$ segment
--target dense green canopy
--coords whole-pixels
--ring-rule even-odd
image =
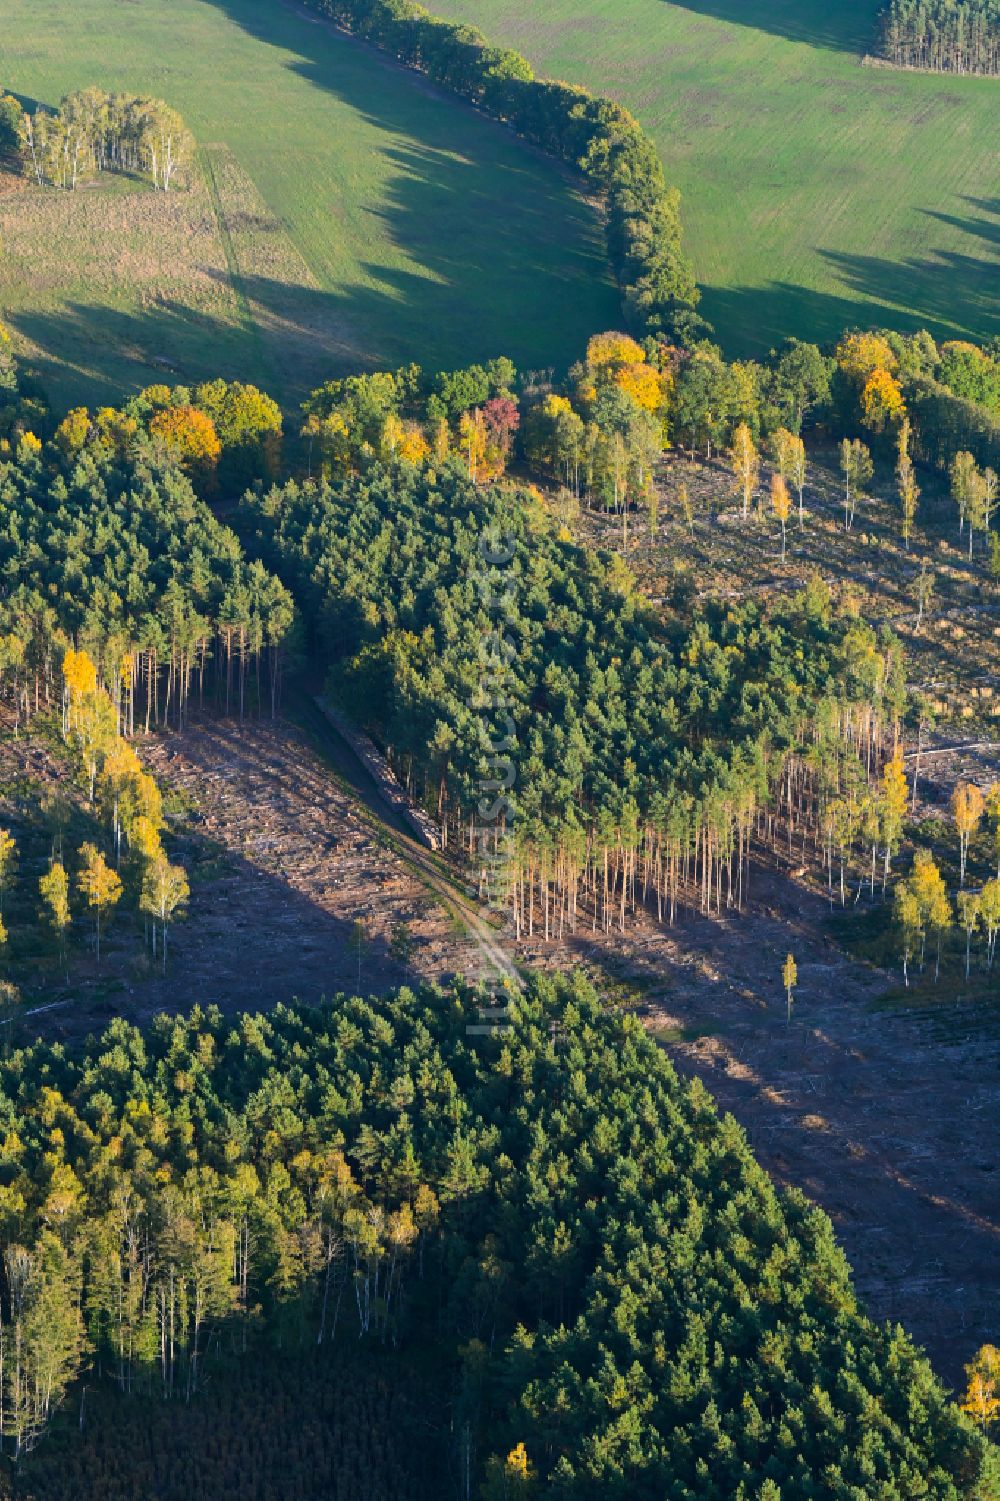
[[[63,1385],[89,1363],[129,1386],[191,1392],[207,1377],[213,1347],[255,1350],[275,1339],[287,1350],[332,1343],[327,1360],[337,1368],[334,1307],[345,1338],[431,1347],[454,1403],[453,1441],[468,1430],[480,1475],[490,1453],[504,1457],[521,1441],[549,1496],[732,1501],[733,1497],[973,1497],[986,1446],[945,1395],[902,1331],[878,1328],[861,1315],[828,1220],[798,1195],[778,1195],[732,1119],[720,1120],[700,1084],[682,1082],[637,1022],[608,1013],[583,981],[539,980],[510,1000],[508,1030],[477,1034],[482,997],[464,988],[411,993],[229,1020],[214,1011],[158,1020],[147,1035],[120,1020],[81,1057],[38,1044],[0,1067],[0,1137],[4,1137],[2,1204],[8,1269],[23,1254],[27,1292],[19,1311],[27,1368],[46,1354]],[[3,1371],[10,1412],[13,1372]],[[19,1333],[5,1309],[8,1342]],[[159,1335],[170,1318],[169,1350]]]
[[[637,876],[673,905],[681,872],[698,873],[706,904],[716,904],[723,863],[730,897],[741,879],[732,861],[793,760],[805,803],[838,785],[841,763],[879,750],[903,703],[901,659],[891,636],[880,640],[861,620],[835,616],[823,585],[766,609],[756,600],[726,606],[702,602],[695,617],[683,597],[662,614],[641,597],[623,560],[564,542],[530,491],[475,488],[454,461],[437,472],[378,466],[337,486],[291,484],[245,501],[240,524],[250,546],[290,584],[311,622],[334,687],[386,745],[399,772],[456,839],[463,836],[502,791],[501,821],[516,841],[518,858],[547,891],[551,883],[574,911],[580,874],[607,918],[612,903],[634,905]]]
[[[29,689],[51,691],[67,643],[89,652],[117,701],[124,676],[133,711],[137,702],[152,719],[181,717],[192,680],[203,690],[206,664],[213,662],[209,682],[232,705],[243,701],[249,674],[260,697],[268,701],[277,687],[281,645],[293,625],[293,605],[285,588],[257,562],[248,562],[234,533],[221,524],[180,472],[139,454],[126,463],[94,445],[67,459],[58,469],[22,443],[17,456],[0,463],[0,680],[6,677],[31,701]]]

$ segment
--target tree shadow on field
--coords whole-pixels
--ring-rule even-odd
[[[483,289],[478,296],[456,297],[456,284],[465,280],[482,247],[475,220],[490,209],[490,193],[462,180],[462,164],[451,175],[429,170],[421,179],[412,176],[428,159],[422,149],[401,149],[391,154],[404,168],[393,204],[381,211],[392,233],[407,200],[420,200],[420,213],[449,228],[413,269],[362,261],[358,268],[365,280],[331,291],[261,275],[228,275],[212,268],[201,267],[201,277],[235,288],[245,316],[235,323],[165,294],[136,311],[76,299],[49,309],[27,309],[9,313],[7,322],[35,348],[27,364],[47,392],[64,388],[71,373],[73,391],[88,405],[117,404],[127,395],[155,382],[193,385],[207,378],[251,379],[272,392],[289,413],[323,380],[373,367],[392,368],[414,359],[433,370],[505,354],[526,369],[543,353],[547,363],[571,363],[588,331],[618,321],[617,299],[610,293],[592,322],[579,314],[578,278],[567,264],[561,271],[546,263],[544,245],[522,231],[528,216],[497,224],[492,240],[493,274],[482,266]],[[539,338],[561,303],[567,311],[557,337]],[[392,311],[391,329],[385,333],[388,306]]]
[[[928,255],[900,261],[870,256],[818,251],[848,295],[840,296],[785,281],[771,281],[761,286],[705,287],[701,311],[715,326],[729,353],[764,352],[790,335],[819,343],[832,342],[848,327],[887,326],[905,333],[926,329],[939,339],[969,339],[978,343],[1000,335],[1000,300],[996,293],[1000,270],[996,247],[1000,242],[1000,227],[981,217],[966,219],[926,210],[928,216],[977,238],[987,250],[981,255],[940,248]],[[727,331],[737,330],[729,348]],[[995,212],[995,207],[983,202],[983,209]]]
[[[831,50],[859,53],[872,50],[876,31],[878,6],[870,0],[839,0],[835,3],[822,4],[820,0],[662,0],[667,4],[728,23],[769,33],[787,40]]]
[[[39,109],[54,109],[55,106],[14,90],[2,90],[11,95],[18,103],[25,112],[33,115],[37,113]]]
[[[979,212],[976,217],[964,217],[931,210],[924,211],[932,218],[962,232],[978,238],[997,249],[998,257],[1000,256],[1000,199],[982,199],[966,197],[963,201]],[[1000,258],[998,259],[998,272],[1000,272]]]
[[[384,224],[385,237],[414,260],[413,273],[371,265],[362,268],[384,284],[375,294],[354,288],[344,294],[344,311],[355,325],[370,321],[375,306],[384,322],[384,297],[392,302],[397,343],[412,358],[415,338],[427,363],[466,343],[470,359],[510,350],[527,329],[551,331],[553,359],[572,358],[583,332],[618,321],[621,307],[609,270],[602,225],[580,193],[584,185],[547,156],[517,139],[513,132],[320,16],[290,4],[280,7],[283,29],[276,35],[274,0],[263,7],[234,0],[211,0],[232,22],[264,45],[294,51],[294,60],[284,64],[315,88],[336,98],[387,137],[379,156],[393,168],[382,203],[362,211]],[[468,288],[468,305],[455,312],[455,290]],[[341,212],[341,205],[330,203],[331,216]]]
[[[290,12],[275,0],[212,0],[233,23],[274,51],[279,63],[377,128],[373,164],[341,162],[333,123],[328,152],[337,172],[324,174],[309,214],[328,224],[335,251],[341,220],[361,221],[351,240],[373,247],[366,260],[311,265],[299,284],[269,276],[268,232],[288,233],[276,213],[257,229],[233,213],[230,278],[243,316],[228,322],[177,286],[172,267],[164,267],[162,290],[136,291],[135,308],[88,303],[85,295],[54,307],[11,312],[9,322],[42,352],[34,364],[59,401],[111,401],[156,380],[192,383],[217,375],[256,380],[291,410],[321,381],[369,367],[392,368],[415,359],[431,368],[447,368],[506,354],[522,367],[571,363],[594,328],[612,326],[620,320],[620,299],[609,273],[601,221],[568,174],[491,121],[314,16]],[[294,123],[273,128],[268,148],[296,162]],[[348,170],[362,181],[346,204],[331,186]],[[201,279],[218,274],[198,266]]]

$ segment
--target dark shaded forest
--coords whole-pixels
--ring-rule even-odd
[[[398,1371],[398,1351],[422,1349],[449,1410],[445,1457],[455,1495],[507,1496],[537,1481],[552,1496],[718,1500],[789,1495],[973,1497],[986,1476],[987,1448],[901,1330],[873,1326],[859,1309],[829,1221],[800,1195],[777,1193],[732,1119],[720,1120],[700,1084],[682,1082],[638,1021],[611,1014],[582,980],[534,980],[519,994],[427,990],[228,1020],[214,1010],[158,1020],[146,1035],[120,1020],[80,1056],[37,1043],[1,1066],[4,1446],[9,1454],[37,1449],[52,1411],[84,1381],[114,1388],[143,1415],[143,1474],[154,1476],[165,1423],[148,1423],[147,1401],[214,1403],[220,1425],[210,1446],[246,1469],[256,1445],[234,1375],[216,1389],[216,1360],[254,1372],[275,1348],[326,1364],[338,1411],[357,1414],[378,1390],[361,1381],[346,1394],[341,1339]],[[346,1463],[321,1433],[293,1495],[378,1495],[364,1436],[348,1419],[343,1444],[357,1455],[349,1487],[316,1478]],[[58,1490],[42,1448],[18,1473],[22,1497],[38,1462],[42,1496],[119,1494],[96,1460],[117,1450],[94,1435],[109,1405],[92,1407],[88,1476]],[[391,1453],[374,1470],[391,1480]]]
[[[895,65],[958,74],[1000,75],[1000,4],[995,0],[891,0],[880,17],[882,54]]]

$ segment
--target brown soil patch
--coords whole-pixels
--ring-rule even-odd
[[[745,914],[714,920],[684,912],[673,930],[640,915],[626,935],[580,932],[560,943],[525,942],[514,957],[542,968],[584,966],[613,1002],[638,1009],[682,1072],[700,1076],[721,1106],[741,1121],[763,1166],[781,1183],[802,1189],[831,1215],[870,1313],[902,1323],[930,1352],[939,1371],[954,1382],[978,1345],[1000,1337],[996,1309],[1000,1268],[999,1161],[992,1124],[1000,1072],[1000,1009],[957,1005],[942,982],[939,1002],[913,1010],[877,1008],[891,977],[844,955],[827,936],[828,902],[786,874],[756,871]],[[170,853],[191,867],[191,915],[175,930],[168,973],[163,979],[142,956],[140,927],[117,919],[100,976],[84,953],[76,957],[71,987],[25,990],[30,1004],[62,1002],[31,1022],[51,1036],[80,1035],[120,1013],[142,1023],[157,1010],[216,1003],[230,1010],[267,1007],[294,995],[307,1002],[359,986],[353,923],[366,923],[360,989],[372,992],[410,980],[482,974],[482,951],[428,885],[409,849],[372,819],[291,724],[205,721],[180,734],[144,741],[140,753],[185,810],[171,817]],[[3,738],[0,771],[9,787],[14,772],[37,787],[66,776],[58,760],[37,740]],[[789,948],[796,954],[800,987],[788,1025],[779,970]],[[405,922],[416,940],[407,966],[388,951],[392,933]]]
[[[220,851],[219,873],[193,887],[190,919],[176,937],[174,975],[142,987],[143,1008],[213,1002],[227,1009],[260,1009],[292,996],[307,1002],[359,987],[355,922],[366,925],[360,967],[360,991],[373,992],[416,980],[438,981],[475,968],[475,952],[408,865],[363,817],[354,798],[334,780],[301,733],[285,721],[242,725],[220,720],[145,744],[142,757],[164,784],[185,791],[195,811],[180,853],[208,837]],[[389,952],[393,934],[404,923],[412,933],[413,951],[405,966]]]
[[[294,997],[309,1003],[342,991],[373,993],[398,985],[481,973],[481,954],[435,891],[313,751],[302,733],[286,721],[239,724],[222,720],[201,722],[182,733],[138,741],[139,754],[161,783],[171,808],[165,840],[171,858],[186,866],[192,890],[188,911],[172,928],[167,975],[150,959],[141,921],[125,901],[104,936],[100,969],[95,964],[90,923],[78,911],[67,979],[43,933],[34,949],[20,955],[13,971],[29,1015],[21,1032],[68,1038],[99,1030],[116,1014],[142,1024],[158,1011],[216,1004],[229,1011],[264,1009]],[[37,735],[13,737],[7,723],[0,739],[0,824],[13,829],[21,856],[16,888],[18,935],[36,933],[36,881],[48,863],[49,838],[32,823],[41,797],[57,786],[85,813],[85,801],[60,754]],[[405,961],[390,946],[404,924],[413,945]],[[65,856],[72,876],[77,835],[66,837]],[[359,967],[356,923],[365,925]]]

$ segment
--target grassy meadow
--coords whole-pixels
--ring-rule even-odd
[[[153,380],[193,381],[213,374],[256,379],[289,406],[329,374],[414,359],[439,368],[505,352],[524,366],[571,361],[590,331],[618,321],[618,301],[607,272],[601,226],[565,174],[509,134],[315,19],[274,0],[6,0],[0,34],[0,87],[53,107],[65,92],[88,84],[163,97],[183,114],[199,142],[199,168],[189,191],[164,198],[145,186],[108,179],[72,194],[6,179],[0,182],[0,313],[23,342],[57,406],[112,399]]]
[[[906,330],[925,325],[941,337],[1000,335],[1000,83],[990,78],[947,78],[861,66],[861,55],[873,45],[878,0],[545,0],[437,0],[432,8],[479,25],[487,34],[522,49],[538,70],[610,93],[632,108],[657,142],[671,180],[681,188],[687,243],[705,293],[703,309],[732,355],[765,351],[784,333],[827,340],[849,323],[883,322]]]

